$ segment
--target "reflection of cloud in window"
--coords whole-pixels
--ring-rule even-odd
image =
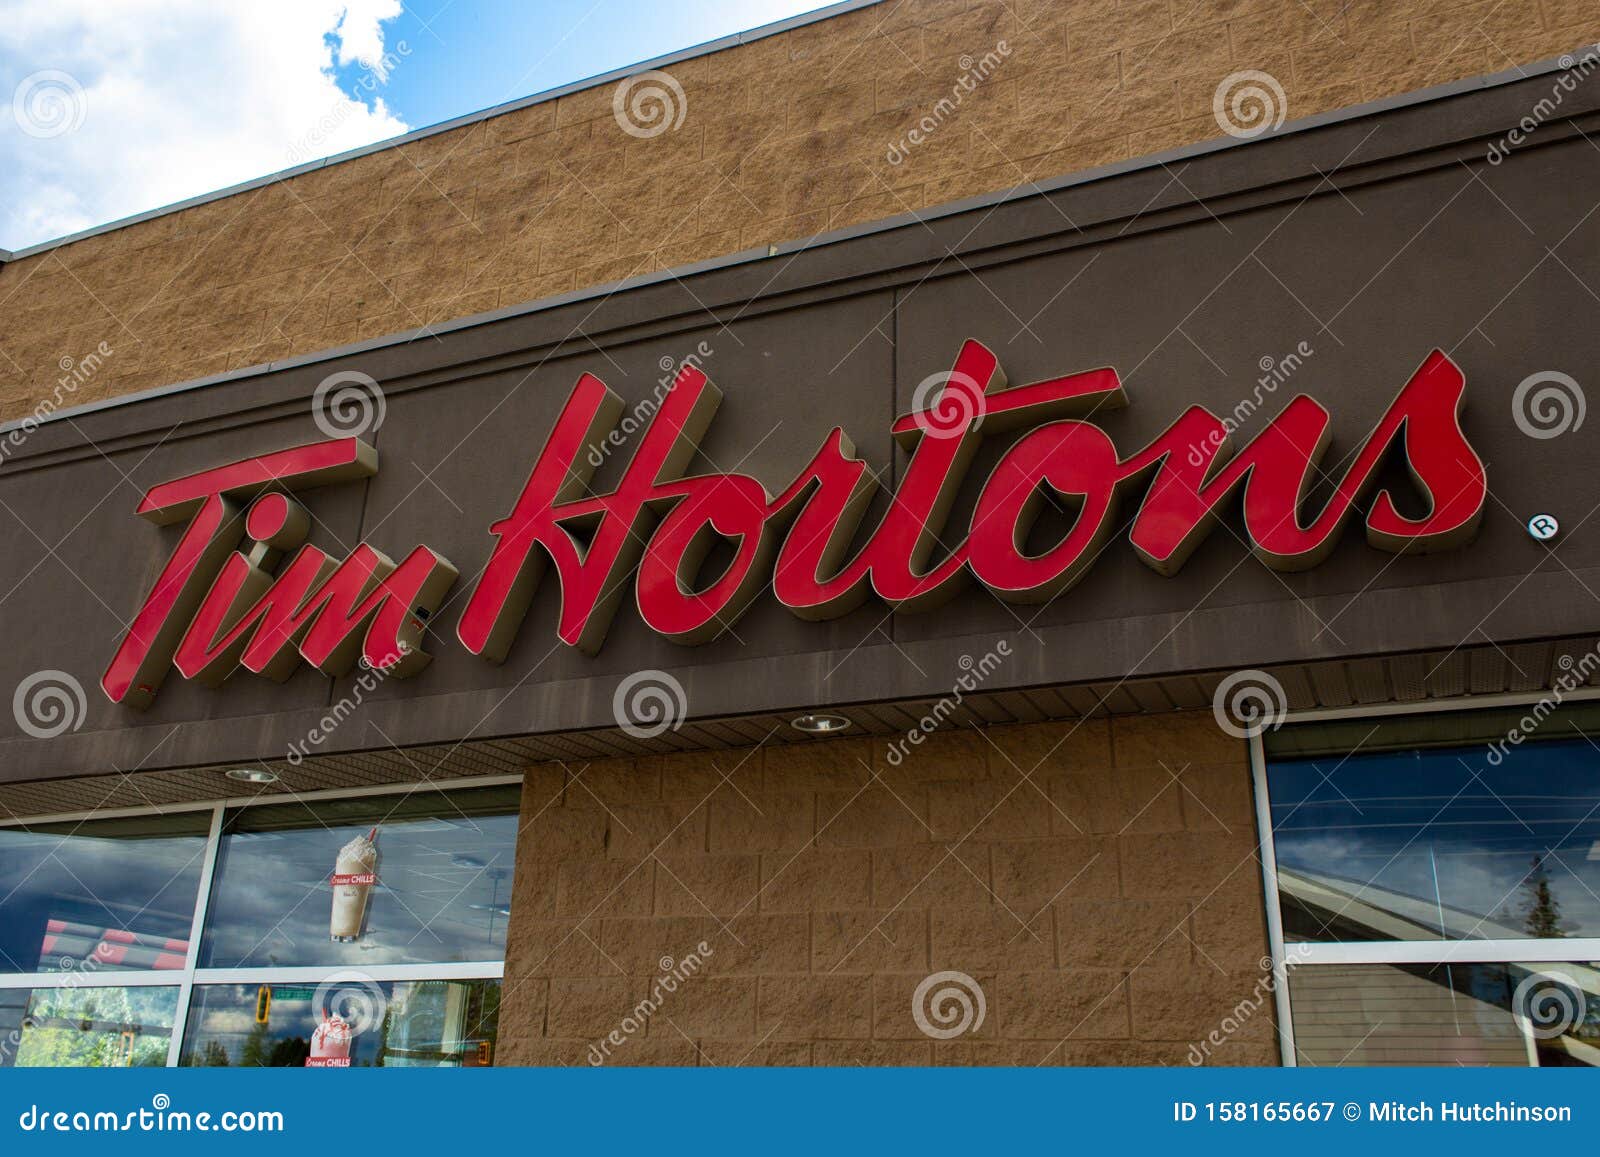
[[[247,1034],[255,1028],[257,1023],[253,1011],[240,1008],[223,1008],[210,1011],[205,1015],[203,1028],[207,1033],[224,1034]]]
[[[216,968],[263,964],[362,964],[498,958],[502,952],[516,830],[515,815],[474,817],[468,824],[434,818],[386,824],[381,828],[379,877],[368,912],[366,932],[358,942],[334,943],[329,938],[330,875],[338,849],[353,835],[367,830],[367,822],[327,828],[235,833],[226,839],[208,919],[209,935],[205,964]]]
[[[55,919],[163,938],[187,939],[206,841],[198,837],[123,839],[12,830],[0,832],[0,956],[19,965],[22,971],[37,967],[55,968],[59,958],[79,958],[92,950],[92,942],[80,953],[75,942],[51,949],[49,960],[37,962],[46,941],[46,920]]]
[[[1409,827],[1396,836],[1376,836],[1351,831],[1337,835],[1302,832],[1277,833],[1275,845],[1281,869],[1310,876],[1365,903],[1381,906],[1384,893],[1392,893],[1444,908],[1445,923],[1454,935],[1500,938],[1525,935],[1519,904],[1530,867],[1530,843],[1508,849],[1457,843],[1431,848],[1424,838],[1404,846],[1414,833]],[[1600,867],[1592,868],[1571,848],[1545,861],[1551,888],[1572,931],[1600,928]],[[1437,913],[1428,926],[1438,927]],[[1575,870],[1589,878],[1574,879]]]
[[[1279,866],[1320,880],[1330,895],[1364,888],[1362,902],[1399,909],[1407,920],[1449,929],[1452,935],[1504,938],[1551,934],[1528,930],[1525,883],[1535,860],[1541,858],[1560,921],[1551,909],[1540,927],[1561,926],[1570,936],[1600,928],[1600,860],[1590,859],[1600,831],[1600,770],[1587,741],[1552,740],[1521,747],[1502,767],[1484,767],[1480,749],[1460,747],[1277,761],[1268,770]],[[1429,922],[1420,902],[1436,907]]]

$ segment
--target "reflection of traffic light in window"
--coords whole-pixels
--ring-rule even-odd
[[[120,1035],[116,1065],[120,1067],[131,1067],[133,1063],[136,1036],[136,1032],[131,1030],[123,1030]]]
[[[255,1017],[256,1024],[264,1025],[268,1023],[272,993],[271,986],[261,985],[258,989],[258,993]]]

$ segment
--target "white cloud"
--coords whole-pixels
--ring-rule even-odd
[[[341,66],[356,63],[375,72],[380,79],[386,78],[388,66],[384,58],[385,50],[383,22],[398,16],[402,12],[401,0],[350,0],[334,33],[338,43],[338,62]]]
[[[384,23],[401,13],[400,0],[292,0],[236,4],[207,0],[14,0],[0,25],[0,246],[15,249],[403,133],[410,128],[383,104],[380,85],[402,54],[386,44]],[[334,68],[354,64],[368,71],[351,97],[336,82]],[[11,98],[21,84],[32,100],[19,110]],[[30,90],[23,82],[42,73]]]

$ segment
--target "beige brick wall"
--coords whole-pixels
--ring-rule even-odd
[[[650,992],[666,957],[677,963],[706,943],[705,971],[683,982],[608,1059],[607,1064],[1176,1064],[1256,988],[1267,941],[1246,752],[1202,713],[939,733],[898,767],[889,765],[884,740],[854,739],[532,769],[524,791],[498,1057],[502,1064],[582,1064]],[[936,1042],[912,1018],[912,993],[928,975],[948,969],[969,974],[983,991],[987,1015],[978,1031]],[[1277,1063],[1271,1001],[1215,1054],[1217,1063]]]
[[[1238,69],[1265,69],[1282,83],[1293,118],[1550,57],[1600,38],[1600,5],[1586,0],[886,0],[882,4],[672,67],[688,98],[681,127],[648,140],[627,136],[613,117],[608,85],[62,247],[0,267],[0,419],[22,417],[47,398],[66,406],[312,351],[998,189],[1222,135],[1210,109],[1219,81]],[[889,164],[886,152],[958,82],[964,54],[980,59],[1004,39],[1011,54],[902,164]],[[115,352],[89,379],[62,392],[63,358],[78,362],[104,342]]]

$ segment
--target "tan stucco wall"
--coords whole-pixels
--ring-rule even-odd
[[[671,67],[687,98],[680,127],[647,140],[627,135],[612,114],[613,85],[585,91],[18,260],[0,269],[0,418],[23,418],[40,404],[71,405],[326,348],[931,205],[1223,135],[1211,106],[1220,81],[1241,69],[1263,69],[1280,82],[1290,119],[1559,55],[1600,38],[1600,7],[1591,0],[1295,0],[889,0],[885,3]],[[1003,40],[1009,53],[952,113],[935,113],[939,100]],[[932,114],[941,123],[897,165],[886,155],[917,121]]]

